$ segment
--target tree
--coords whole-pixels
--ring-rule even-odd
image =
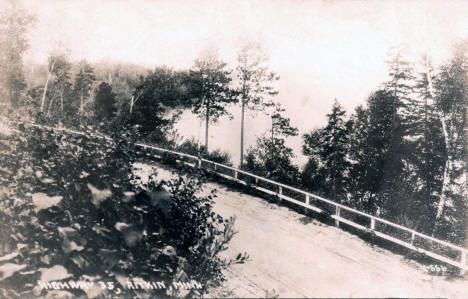
[[[56,58],[55,68],[54,72],[55,78],[54,85],[57,90],[60,100],[60,109],[63,114],[64,108],[64,100],[71,92],[71,81],[70,83],[71,76],[70,71],[71,73],[71,64],[68,59],[66,55],[61,55]]]
[[[388,73],[390,80],[385,83],[385,88],[392,94],[395,99],[393,103],[393,120],[394,128],[398,125],[397,120],[406,121],[410,122],[412,111],[414,108],[414,100],[411,96],[413,92],[413,80],[414,80],[412,63],[405,59],[406,47],[401,45],[390,49],[390,55],[392,55],[391,59],[387,61],[388,67]]]
[[[134,113],[131,115],[130,124],[139,126],[139,130],[143,137],[154,142],[164,142],[167,131],[171,128],[180,115],[180,110],[190,107],[190,97],[188,85],[188,73],[181,71],[177,72],[171,69],[163,67],[159,67],[147,75],[136,88],[133,95],[138,98],[138,105],[134,105]]]
[[[286,110],[277,102],[273,107],[275,108],[271,113],[270,118],[271,116],[271,134],[272,142],[275,138],[275,136],[281,136],[285,137],[298,136],[298,129],[290,125],[290,119],[283,116],[282,114]]]
[[[226,69],[227,64],[219,59],[216,53],[207,52],[196,60],[193,68],[190,72],[190,78],[192,85],[192,91],[196,96],[197,101],[195,101],[192,110],[196,114],[201,118],[205,118],[205,147],[208,152],[209,128],[210,122],[216,122],[218,118],[224,115],[230,115],[226,109],[227,104],[233,103],[237,99],[232,94],[230,86],[232,80],[230,76],[231,72]]]
[[[304,143],[304,153],[314,156],[319,158],[321,166],[324,170],[324,175],[325,194],[335,200],[340,202],[346,198],[346,180],[349,169],[349,162],[347,158],[349,139],[350,124],[345,119],[345,112],[336,100],[329,115],[327,113],[328,121],[327,125],[323,128],[307,134],[303,135]]]
[[[304,166],[300,174],[301,186],[310,192],[319,193],[321,190],[324,179],[324,169],[320,167],[318,160],[313,157],[309,157],[308,161]]]
[[[390,131],[388,149],[385,155],[385,160],[381,188],[378,196],[381,203],[379,206],[382,215],[408,226],[414,226],[414,217],[408,217],[407,210],[416,210],[417,202],[413,198],[417,192],[418,187],[417,167],[414,154],[416,137],[415,124],[419,117],[417,111],[418,101],[414,91],[414,87],[413,64],[405,58],[406,47],[400,46],[392,49],[394,52],[390,61],[387,60],[390,80],[385,84],[386,98],[391,104],[392,115],[390,121],[391,126]]]
[[[241,137],[240,160],[240,168],[243,164],[244,146],[244,126],[245,110],[256,111],[264,109],[265,104],[269,104],[265,100],[265,96],[272,96],[279,93],[270,84],[280,78],[275,73],[271,72],[265,64],[267,61],[267,57],[263,54],[261,49],[258,45],[251,43],[247,44],[241,49],[237,59],[238,63],[236,70],[239,84],[238,92],[241,104]]]
[[[114,76],[111,85],[116,95],[116,99],[118,103],[119,108],[119,113],[123,118],[126,113],[128,109],[128,115],[131,117],[132,112],[134,104],[138,101],[138,96],[137,98],[132,94],[135,89],[142,80],[143,75],[136,76],[134,77],[128,74],[120,74],[120,72],[118,76]]]
[[[73,92],[75,99],[79,99],[78,114],[79,112],[80,117],[83,115],[85,106],[89,100],[95,79],[94,71],[92,67],[86,60],[82,60],[79,64],[79,70],[75,78],[73,89]]]
[[[285,110],[277,103],[272,105],[271,120],[271,136],[268,136],[268,133],[258,138],[255,146],[248,149],[244,169],[263,176],[280,182],[286,184],[297,185],[299,181],[299,170],[296,166],[292,164],[292,158],[294,158],[294,154],[292,149],[286,146],[286,138],[293,136],[297,136],[297,128],[292,126],[290,119],[282,115]]]
[[[411,151],[412,163],[415,167],[414,172],[417,189],[414,195],[414,201],[416,201],[420,211],[420,224],[419,229],[429,234],[433,231],[437,211],[436,210],[437,202],[441,195],[445,161],[446,155],[442,125],[434,98],[431,91],[432,87],[428,84],[436,79],[433,74],[433,70],[429,56],[427,54],[422,57],[423,71],[418,76],[415,87],[418,96],[414,98],[415,106],[411,132],[412,138]]]
[[[272,121],[271,136],[265,135],[257,139],[256,147],[250,147],[247,153],[246,161],[244,169],[266,177],[286,184],[297,185],[299,180],[299,171],[297,167],[291,163],[294,156],[293,150],[285,145],[286,137],[297,136],[298,130],[290,124],[290,119],[283,116],[282,113],[285,111],[280,104],[275,104],[275,108],[271,114]]]
[[[111,86],[105,82],[103,82],[98,85],[95,95],[94,108],[98,122],[103,121],[109,121],[114,118],[117,111],[115,95],[112,90]]]
[[[11,1],[11,6],[0,13],[0,97],[8,100],[10,104],[15,105],[19,104],[20,96],[26,87],[25,77],[23,71],[23,56],[28,47],[28,43],[26,37],[26,31],[33,22],[33,17],[27,14],[24,10],[17,8],[15,2]]]
[[[372,93],[367,100],[367,107],[358,106],[351,118],[351,129],[349,139],[349,154],[350,168],[347,180],[349,188],[351,205],[377,215],[392,215],[397,216],[401,211],[405,211],[405,201],[401,200],[408,197],[400,196],[404,194],[402,171],[404,165],[401,159],[401,154],[393,148],[392,143],[402,144],[401,135],[393,136],[401,128],[398,114],[394,115],[395,100],[392,91],[383,89]],[[399,211],[389,212],[392,208]]]
[[[285,140],[281,138],[276,138],[272,140],[269,136],[265,135],[257,139],[256,145],[249,148],[246,157],[244,167],[245,170],[250,171],[258,175],[286,184],[293,185],[297,185],[299,178],[299,172],[298,167],[292,164],[292,159],[294,156],[293,150],[285,145]]]
[[[64,106],[64,99],[71,91],[70,75],[71,69],[71,64],[65,54],[54,54],[49,56],[48,63],[48,74],[44,88],[41,102],[41,106],[40,110],[42,113],[44,108],[48,86],[51,76],[55,76],[53,87],[52,96],[49,102],[47,115],[49,115],[52,105],[56,97],[58,97],[57,101],[61,102],[60,103],[60,110],[63,116]]]
[[[441,67],[441,71],[434,85],[435,90],[432,90],[432,82],[429,82],[429,88],[435,99],[442,127],[446,151],[446,159],[441,194],[440,199],[437,205],[436,224],[434,228],[434,233],[447,235],[456,242],[460,242],[465,237],[467,205],[467,161],[468,157],[467,152],[467,137],[466,133],[467,125],[468,87],[468,54],[467,56],[468,43],[464,42],[455,46],[454,53],[449,62]],[[429,67],[428,69],[428,78],[431,78]]]
[[[325,178],[325,169],[319,154],[320,153],[321,137],[321,128],[317,128],[303,135],[302,153],[309,158],[302,171],[301,176],[301,183],[304,188],[313,192],[324,193],[323,191]]]
[[[149,70],[145,67],[128,63],[108,63],[102,62],[100,63],[94,64],[94,72],[96,75],[96,80],[106,82],[111,86],[114,93],[115,93],[118,104],[118,115],[122,120],[127,119],[130,117],[133,111],[133,107],[138,101],[138,96],[134,96],[135,89],[147,74]]]
[[[43,112],[44,107],[46,99],[46,97],[48,86],[52,73],[54,70],[55,62],[55,58],[54,60],[53,56],[50,56],[48,60],[48,75],[44,86],[42,98],[40,108],[40,112]]]
[[[371,134],[374,128],[370,125],[370,120],[371,110],[361,105],[356,108],[354,113],[350,119],[352,126],[350,134],[349,156],[350,164],[350,169],[348,179],[349,192],[351,197],[350,204],[354,207],[369,213],[376,213],[375,197],[379,190],[380,180],[379,169],[377,161],[379,157],[379,152],[383,148],[377,148],[374,142],[377,136]],[[368,103],[372,100],[369,97]],[[373,93],[371,97],[376,96]]]

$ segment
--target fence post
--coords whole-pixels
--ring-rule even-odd
[[[278,186],[278,189],[279,199],[281,202],[282,196],[281,198],[282,192],[282,186]]]
[[[371,225],[370,226],[371,230],[375,230],[375,218],[373,217],[371,217]]]
[[[200,170],[201,166],[201,162],[202,162],[200,157],[199,159],[198,157],[198,167]]]
[[[341,217],[340,216],[340,207],[338,206],[336,206],[336,213],[335,213],[337,217]],[[337,218],[335,220],[335,226],[338,227],[339,227],[339,219]]]
[[[214,169],[216,172],[217,168],[217,164],[214,164]]]
[[[237,182],[238,179],[238,174],[237,170],[234,170],[234,177]]]
[[[415,238],[415,234],[413,231],[411,234],[411,245],[413,245]]]
[[[461,264],[462,266],[466,266],[466,254],[463,250],[461,253]],[[460,275],[463,276],[465,275],[466,271],[463,267],[460,271]]]
[[[258,177],[255,177],[255,182],[258,186]]]
[[[310,204],[310,199],[309,195],[306,194],[305,203],[307,206]],[[304,210],[307,215],[308,212],[308,208],[305,207]]]

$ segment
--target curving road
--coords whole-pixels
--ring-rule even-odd
[[[298,213],[256,197],[242,193],[214,183],[210,183],[205,185],[205,192],[215,187],[218,191],[218,196],[215,200],[215,211],[225,217],[236,216],[235,228],[238,232],[233,238],[227,251],[222,254],[226,257],[234,257],[240,252],[247,252],[250,257],[246,263],[231,266],[226,272],[227,280],[222,287],[211,291],[210,297],[264,297],[268,296],[291,297],[329,297],[356,298],[360,297],[439,298],[462,299],[468,298],[468,281],[461,279],[450,281],[440,276],[429,275],[423,266],[383,249],[372,246],[355,236],[332,226],[328,226]],[[169,172],[159,169],[158,176],[167,177]]]
[[[215,208],[217,212],[226,217],[235,215],[237,219],[235,227],[238,232],[234,237],[225,256],[232,256],[245,251],[249,254],[250,260],[244,264],[234,265],[226,273],[228,280],[223,287],[213,292],[213,296],[222,295],[232,297],[264,297],[268,295],[279,295],[279,297],[341,297],[345,298],[368,297],[438,297],[454,299],[468,299],[468,281],[460,279],[453,281],[448,281],[441,277],[429,275],[424,267],[378,247],[373,247],[357,237],[332,226],[328,226],[298,213],[259,198],[233,191],[223,186],[208,184],[207,188],[216,188],[218,192]]]

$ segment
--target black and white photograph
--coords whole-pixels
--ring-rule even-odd
[[[468,1],[340,0],[216,0],[0,0],[0,298],[406,298],[467,299],[468,293]]]

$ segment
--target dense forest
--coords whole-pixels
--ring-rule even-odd
[[[344,109],[336,102],[328,116],[327,126],[304,134],[303,152],[310,158],[302,174],[304,186],[336,200],[437,237],[461,244],[465,237],[467,206],[467,122],[467,57],[467,42],[455,45],[452,58],[435,71],[428,56],[422,56],[419,64],[406,60],[400,48],[388,62],[389,78],[367,98],[366,105],[359,106],[350,117],[346,118]],[[415,72],[413,68],[419,68],[421,72]]]
[[[53,218],[60,214],[57,210],[30,209],[28,204],[15,204],[15,197],[29,197],[41,201],[51,184],[59,190],[53,196],[69,200],[57,209],[68,209],[74,218],[85,217],[78,223],[102,221],[104,229],[113,216],[101,214],[100,201],[107,198],[106,213],[118,214],[122,223],[138,218],[137,212],[124,209],[116,203],[131,190],[132,141],[138,140],[205,157],[211,160],[232,165],[229,154],[209,148],[208,137],[209,126],[224,117],[230,117],[231,106],[238,106],[241,112],[241,152],[240,167],[265,177],[304,189],[419,231],[463,246],[467,240],[468,156],[468,42],[462,41],[453,46],[452,57],[436,68],[426,53],[417,61],[411,61],[402,45],[390,50],[388,62],[388,81],[381,84],[353,111],[348,114],[336,99],[324,126],[302,133],[302,152],[309,159],[305,166],[293,165],[294,151],[287,144],[287,138],[301,134],[276,98],[275,82],[281,78],[269,68],[267,56],[258,44],[250,43],[243,46],[238,54],[237,64],[232,66],[221,60],[215,51],[207,51],[195,60],[191,69],[177,70],[164,66],[151,69],[129,64],[72,62],[66,52],[51,53],[47,65],[23,66],[23,57],[28,45],[24,33],[34,20],[21,10],[3,12],[0,21],[0,102],[2,115],[12,120],[32,121],[53,126],[62,126],[83,131],[96,130],[113,138],[113,145],[76,138],[81,150],[77,152],[64,137],[52,131],[41,133],[32,128],[23,127],[20,134],[1,146],[0,170],[2,174],[2,201],[2,237],[18,234],[25,238],[3,245],[2,254],[10,253],[21,244],[29,244],[25,231],[52,232],[50,221],[43,222],[44,213]],[[161,244],[159,253],[147,251],[146,255],[167,256],[167,243],[176,248],[183,258],[193,263],[205,263],[212,268],[211,274],[219,272],[216,247],[209,255],[201,244],[221,244],[203,235],[207,231],[226,236],[231,233],[233,220],[211,219],[211,206],[205,210],[195,196],[198,182],[186,181],[181,177],[181,181],[169,183],[172,196],[195,204],[178,211],[199,214],[193,226],[200,228],[200,235],[195,239],[171,230],[167,223],[141,224],[148,230],[168,230],[163,236],[148,241]],[[65,262],[85,267],[86,261],[72,263],[79,256],[72,247],[84,247],[84,243],[70,241],[77,227],[71,228],[70,219],[57,219],[54,224],[64,246],[49,255]],[[205,143],[200,145],[199,140],[181,138],[173,128],[183,111],[193,111],[205,124]],[[271,118],[271,128],[258,137],[256,144],[244,150],[244,131],[252,129],[245,125],[244,116],[251,111],[264,113]],[[132,260],[116,264],[119,259],[108,259],[114,249],[93,248],[101,260],[127,272],[130,261],[151,275],[150,270]],[[80,194],[86,189],[91,200],[88,214],[71,200]],[[137,258],[138,254],[132,244],[141,240],[125,240],[126,233],[122,233],[126,243],[127,257]],[[83,226],[97,239],[110,237],[112,233]],[[32,263],[46,267],[40,256],[31,255],[23,264]],[[194,219],[182,214],[168,215],[164,207],[157,212],[173,219]],[[22,227],[22,216],[34,217],[37,224]],[[186,268],[185,272],[202,280],[203,274]],[[223,231],[212,225],[219,221],[225,223]],[[46,239],[38,248],[53,248]],[[135,227],[119,227],[112,230],[133,231]],[[86,153],[96,147],[102,147],[94,156]],[[110,188],[114,191],[107,196],[101,194]],[[164,200],[160,199],[157,208],[164,206]],[[156,209],[153,205],[141,209]],[[100,161],[112,162],[104,166]],[[81,165],[92,165],[85,169]]]

